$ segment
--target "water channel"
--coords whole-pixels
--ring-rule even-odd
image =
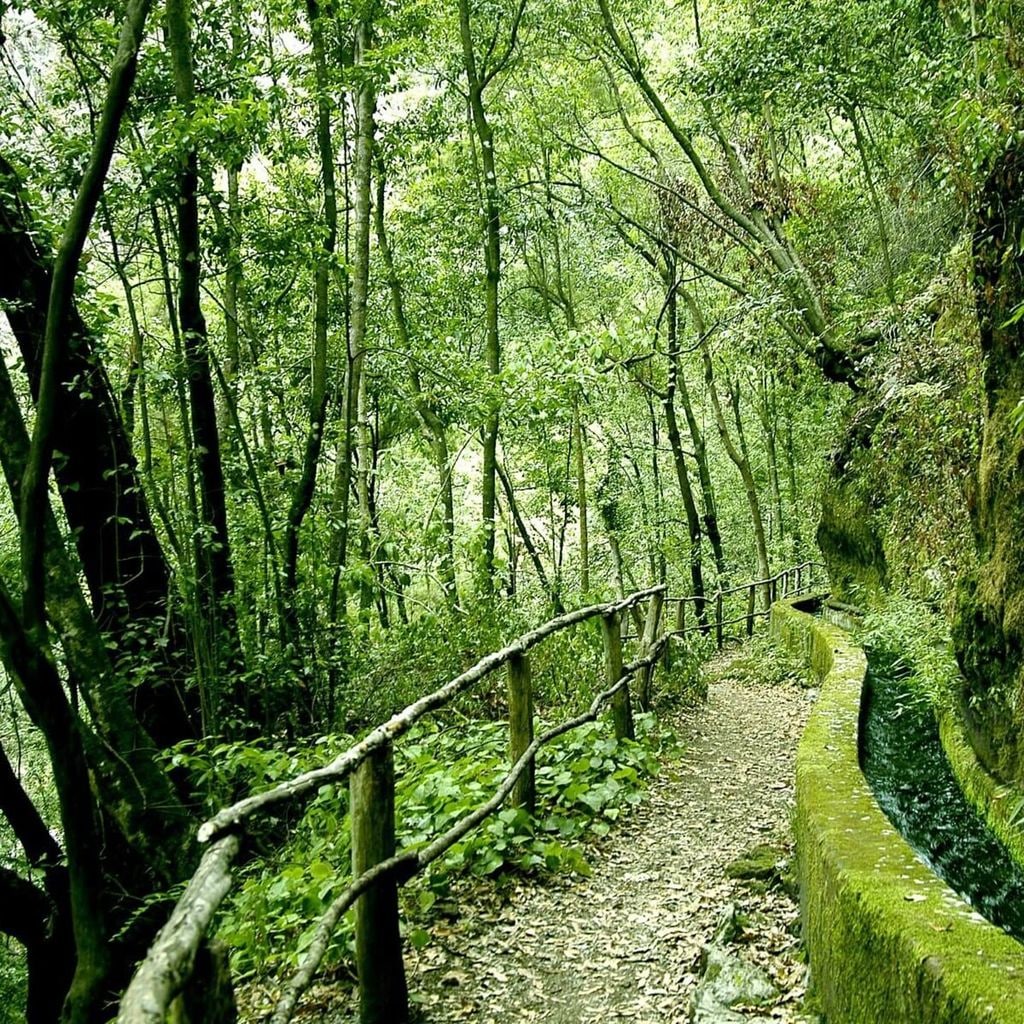
[[[922,860],[980,913],[1020,941],[1024,941],[1024,873],[965,798],[946,759],[930,703],[910,691],[906,674],[892,655],[869,650],[869,665],[861,714],[861,766],[881,807]]]

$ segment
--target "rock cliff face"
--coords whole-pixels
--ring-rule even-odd
[[[1005,781],[1024,782],[1024,418],[1024,145],[1019,140],[1002,154],[991,171],[978,204],[973,249],[978,324],[984,360],[985,425],[980,459],[972,493],[971,515],[978,551],[978,567],[966,576],[959,589],[953,637],[965,683],[965,706],[973,744],[986,766]]]
[[[970,484],[978,459],[982,402],[981,355],[971,286],[971,253],[963,243],[949,253],[927,289],[881,327],[879,340],[865,364],[860,390],[849,401],[837,444],[828,457],[817,540],[827,562],[836,595],[857,604],[872,604],[872,595],[890,586],[911,592],[946,608],[958,578],[975,566],[975,549],[969,515]]]
[[[855,603],[870,604],[874,593],[891,586],[927,599],[952,617],[954,645],[963,675],[962,710],[973,746],[985,767],[1005,783],[1024,784],[1024,144],[1024,128],[995,161],[976,203],[971,241],[950,253],[945,267],[919,299],[886,329],[865,370],[862,389],[851,399],[840,441],[830,458],[818,536],[837,594]]]

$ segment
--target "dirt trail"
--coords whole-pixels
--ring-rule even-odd
[[[793,684],[775,686],[731,677],[726,661],[704,707],[679,713],[673,724],[682,744],[680,758],[667,764],[634,815],[614,831],[593,859],[593,877],[558,881],[548,886],[525,885],[489,919],[470,914],[407,964],[418,1024],[446,1024],[465,1020],[488,1024],[585,1024],[623,1020],[639,1024],[672,1024],[688,1020],[689,999],[698,979],[700,947],[710,939],[719,910],[731,901],[750,917],[740,952],[767,970],[784,994],[768,1015],[781,1021],[800,1022],[804,969],[798,958],[795,902],[778,888],[760,894],[724,875],[725,866],[758,842],[788,843],[795,747],[810,705],[810,694]]]

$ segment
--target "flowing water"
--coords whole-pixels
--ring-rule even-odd
[[[869,666],[861,715],[861,766],[882,809],[924,862],[980,913],[1020,941],[1024,941],[1024,871],[1012,858],[963,795],[946,758],[929,702],[912,694],[901,671],[892,658],[880,652],[869,652]]]

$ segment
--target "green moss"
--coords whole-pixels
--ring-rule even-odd
[[[873,519],[872,513],[841,477],[834,474],[828,481],[822,496],[822,510],[816,538],[827,564],[836,596],[846,600],[856,600],[862,593],[885,587],[888,579],[888,568],[882,542],[872,525]]]
[[[1020,945],[980,917],[919,861],[879,808],[859,767],[857,749],[861,692],[867,659],[843,631],[781,604],[772,609],[772,629],[784,644],[802,635],[817,672],[824,672],[820,697],[800,744],[797,761],[797,807],[795,825],[804,933],[810,958],[814,991],[829,1020],[849,1024],[973,1024],[985,1021],[1024,1022],[1024,962]]]
[[[984,589],[979,583],[981,571],[963,580],[958,589],[956,614],[952,626],[952,638],[963,677],[962,700],[971,743],[987,770],[1005,781],[1020,777],[1019,724],[1012,710],[1012,697],[1015,687],[1015,660],[1010,657],[998,607],[981,597]]]
[[[1024,864],[1024,827],[1016,820],[1020,809],[1021,795],[1019,791],[1001,784],[984,768],[971,745],[964,721],[954,710],[944,710],[939,715],[939,729],[941,741],[953,771],[967,799],[988,823],[994,833],[1018,863]]]

